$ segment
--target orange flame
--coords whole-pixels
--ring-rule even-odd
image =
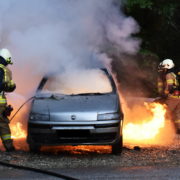
[[[16,125],[11,125],[11,135],[12,133],[11,137],[14,139],[19,139],[26,138],[26,134],[25,131],[22,130],[22,124],[18,122]]]
[[[136,124],[130,123],[125,126],[123,132],[124,136],[124,140],[127,142],[137,141],[141,141],[146,140],[144,141],[151,140],[159,133],[160,128],[163,128],[165,124],[165,111],[166,113],[165,106],[164,106],[158,103],[153,103],[149,105],[146,103],[143,104],[147,107],[145,108],[149,109],[153,114],[153,116],[148,118],[152,119],[148,122],[144,120],[142,124]]]

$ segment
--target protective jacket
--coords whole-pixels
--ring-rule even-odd
[[[174,72],[169,72],[171,73],[166,74],[166,87],[164,91],[164,93],[167,97],[167,95],[174,92],[174,90],[176,90],[178,88],[179,84],[176,76]]]
[[[158,91],[160,95],[163,93],[166,87],[166,76],[162,74],[159,74],[157,81],[158,83]]]
[[[0,92],[1,90],[0,95],[0,107],[5,107],[7,105],[7,101],[5,96],[5,92],[11,92],[15,90],[16,86],[13,82],[12,77],[12,73],[10,69],[1,64],[0,65]]]

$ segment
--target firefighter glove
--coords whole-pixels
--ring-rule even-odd
[[[6,116],[10,116],[12,111],[13,111],[13,107],[10,105],[9,105],[5,108],[4,113]]]

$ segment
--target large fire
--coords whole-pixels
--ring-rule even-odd
[[[160,131],[165,125],[165,114],[166,112],[165,105],[162,105],[158,103],[152,103],[149,105],[146,103],[144,103],[144,104],[149,111],[150,109],[151,114],[147,115],[145,119],[139,123],[129,123],[126,125],[125,125],[123,130],[124,140],[126,143],[130,143],[139,142],[148,144],[149,143],[155,140]],[[140,112],[138,113],[142,113],[144,112]]]
[[[22,130],[22,124],[18,122],[16,125],[12,125],[10,126],[11,130],[11,135],[12,139],[19,139],[26,138],[26,134],[25,131]]]
[[[145,105],[146,109],[150,110],[151,114],[147,114],[146,118],[142,121],[139,123],[136,122],[132,124],[133,118],[131,122],[124,126],[123,133],[123,138],[125,143],[130,143],[139,142],[144,143],[142,142],[150,143],[151,140],[155,139],[157,134],[161,131],[159,130],[165,126],[165,113],[166,111],[165,106],[162,105],[158,103],[153,103],[149,105],[147,103],[143,104]],[[26,136],[26,132],[22,129],[22,124],[18,122],[17,124],[11,125],[12,138],[15,139],[25,139],[27,135]]]
[[[138,102],[135,107],[135,109],[129,109],[125,113],[125,124],[123,128],[123,140],[125,145],[127,144],[126,143],[131,145],[156,144],[156,143],[160,144],[163,140],[158,137],[162,135],[164,139],[167,139],[167,134],[169,139],[171,138],[172,131],[172,127],[168,126],[166,126],[165,115],[166,111],[165,106],[162,105],[158,103],[151,103],[149,106],[146,102],[143,107],[138,105]],[[75,154],[80,153],[94,152],[103,153],[110,153],[111,151],[111,146],[74,146],[76,147],[68,146],[61,146],[57,147],[43,147],[42,150],[45,151],[51,151],[55,153],[55,154],[59,151],[63,151],[67,152],[68,151],[71,153]],[[10,124],[10,127],[12,135],[12,139],[15,139],[14,144],[17,149],[21,149],[28,150],[28,145],[26,142],[27,132],[23,129],[23,125],[19,122],[16,121],[12,124]],[[22,115],[22,113],[21,113],[17,119],[19,119]]]

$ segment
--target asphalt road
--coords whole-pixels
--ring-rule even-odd
[[[91,168],[69,168],[53,169],[49,169],[49,171],[51,171],[62,174],[68,176],[83,180],[87,180],[87,179],[91,180],[95,179],[96,180],[100,180],[105,179],[109,180],[115,179],[136,180],[176,180],[180,179],[180,174],[179,167],[109,167],[111,168],[105,167],[95,167]],[[39,173],[35,173],[30,171],[18,170],[14,170],[9,169],[1,171],[0,172],[0,179],[3,180],[41,180],[39,179],[48,180],[52,180],[61,179],[52,176],[44,175]]]

